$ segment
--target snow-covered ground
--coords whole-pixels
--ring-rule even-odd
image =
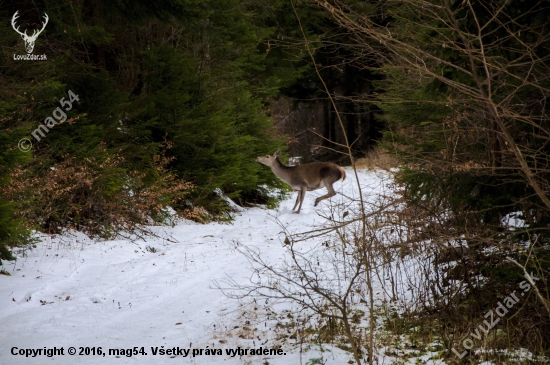
[[[320,214],[329,212],[330,204],[358,195],[354,173],[348,169],[346,182],[336,182],[335,187],[340,194],[313,207],[314,198],[325,194],[325,189],[307,193],[301,214],[292,214],[290,210],[294,204],[295,193],[275,210],[252,208],[240,212],[231,224],[198,224],[184,220],[174,227],[152,227],[157,236],[134,241],[120,240],[93,242],[77,233],[54,237],[44,236],[36,248],[18,253],[16,262],[5,262],[3,267],[11,276],[0,275],[0,364],[173,364],[177,363],[212,364],[315,364],[322,357],[325,364],[345,364],[352,358],[351,354],[328,345],[322,353],[317,349],[282,348],[283,354],[250,355],[250,349],[270,349],[275,345],[268,323],[259,312],[267,306],[257,307],[249,301],[229,299],[214,285],[227,278],[248,284],[251,274],[250,263],[236,248],[236,243],[260,250],[263,258],[274,263],[282,261],[287,251],[284,245],[283,229],[292,232],[306,231],[324,222]],[[364,195],[368,198],[387,193],[389,178],[385,173],[361,171],[359,175]],[[55,347],[64,351],[51,357],[42,353]],[[227,353],[240,347],[249,351],[243,356]],[[180,349],[179,355],[162,355],[161,350]],[[34,356],[28,350],[41,350],[42,354]],[[123,350],[118,355],[108,349]],[[72,346],[77,355],[68,354]],[[305,241],[303,245],[316,244]]]

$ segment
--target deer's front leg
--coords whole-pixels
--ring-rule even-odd
[[[302,206],[303,200],[304,200],[307,189],[307,186],[302,186],[300,193],[300,202],[298,210],[296,213],[297,214],[299,214]]]
[[[294,207],[293,206],[292,211],[294,211],[298,205],[298,204],[300,200],[301,194],[301,190],[298,190],[297,193],[297,197]]]

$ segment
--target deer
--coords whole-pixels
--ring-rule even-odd
[[[29,54],[33,52],[34,46],[37,38],[42,32],[45,28],[48,22],[49,18],[45,12],[43,25],[41,30],[34,30],[32,35],[30,36],[26,34],[27,30],[23,32],[19,31],[19,25],[16,29],[16,20],[19,16],[18,15],[18,10],[13,16],[11,23],[14,30],[19,34],[20,34],[25,43],[26,50]]]
[[[274,174],[279,178],[291,186],[293,190],[299,192],[294,206],[292,209],[293,213],[299,214],[307,191],[311,191],[326,187],[328,193],[316,199],[314,206],[317,206],[320,201],[336,195],[332,184],[341,179],[345,181],[346,175],[344,170],[339,166],[333,163],[325,162],[315,162],[292,166],[286,166],[279,161],[280,148],[272,155],[260,156],[255,159],[255,161],[270,167]],[[298,210],[293,212],[299,204]]]

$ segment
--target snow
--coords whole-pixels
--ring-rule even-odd
[[[525,221],[523,217],[523,213],[520,211],[516,211],[518,212],[513,212],[506,215],[502,218],[501,217],[501,222],[502,226],[507,228],[511,231],[518,229],[525,228],[529,226]]]
[[[307,352],[299,346],[283,346],[284,355],[226,355],[226,349],[270,349],[277,344],[270,329],[274,322],[266,319],[273,315],[268,304],[257,305],[251,301],[230,299],[214,286],[228,278],[236,282],[249,283],[252,265],[237,248],[242,245],[261,252],[262,258],[271,263],[283,262],[288,252],[284,244],[285,232],[304,232],[322,224],[333,205],[358,195],[354,172],[348,169],[346,181],[334,184],[340,194],[313,207],[315,198],[325,194],[325,189],[307,192],[301,214],[291,214],[295,193],[275,209],[251,208],[240,211],[231,224],[212,223],[204,225],[182,220],[175,227],[150,227],[157,235],[143,239],[94,242],[77,232],[56,236],[40,235],[41,241],[34,249],[17,252],[17,261],[5,261],[3,267],[11,276],[0,275],[0,364],[176,364],[262,364],[267,360],[269,364],[301,364],[314,363],[321,358],[328,364],[346,364],[352,357],[351,353],[323,344],[324,351],[312,346]],[[373,201],[378,195],[388,194],[390,177],[384,172],[360,171],[359,176],[364,196]],[[10,353],[24,349],[54,349],[64,348],[64,355],[27,357]],[[169,349],[174,347],[191,351],[187,357],[152,354],[152,348]],[[148,353],[114,355],[108,353],[109,349],[134,349]],[[192,355],[192,351],[220,350],[224,355]],[[314,242],[302,242],[304,251],[320,242],[321,238]],[[69,346],[77,349],[77,355],[68,355]],[[78,355],[81,347],[90,351],[88,355]],[[100,346],[104,355],[93,355]]]

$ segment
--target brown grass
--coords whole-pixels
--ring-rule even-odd
[[[392,168],[395,168],[399,166],[397,159],[385,150],[379,147],[375,147],[370,151],[369,151],[365,157],[356,160],[356,168],[379,169],[388,171]]]

